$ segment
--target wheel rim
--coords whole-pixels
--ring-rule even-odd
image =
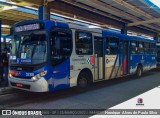
[[[141,68],[139,68],[138,71],[138,76],[140,77],[142,73],[141,70]]]
[[[87,87],[87,79],[84,77],[82,77],[79,81],[79,83],[80,87],[84,88]]]

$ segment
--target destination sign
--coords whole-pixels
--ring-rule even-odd
[[[20,32],[25,31],[36,30],[40,29],[40,24],[36,23],[34,24],[29,24],[21,26],[19,26],[15,27],[15,32]]]

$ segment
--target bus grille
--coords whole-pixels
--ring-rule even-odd
[[[13,76],[12,74],[13,77],[21,79],[31,79],[31,77],[27,77],[17,76]]]
[[[22,87],[20,87],[18,88],[30,89],[30,85],[24,85],[24,83]],[[17,83],[11,82],[11,85],[15,87],[17,87],[16,84]]]

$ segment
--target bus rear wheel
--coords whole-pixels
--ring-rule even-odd
[[[84,72],[80,73],[80,74],[78,78],[77,85],[77,92],[83,92],[88,90],[90,83],[88,74]]]
[[[143,71],[143,70],[141,66],[138,66],[137,70],[137,74],[136,74],[139,79],[142,75]]]

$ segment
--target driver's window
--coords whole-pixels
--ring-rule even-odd
[[[72,33],[70,29],[56,28],[57,29],[53,29],[51,33],[51,63],[54,67],[55,66],[62,63],[63,62],[68,58],[69,58],[72,52]]]
[[[116,37],[107,37],[106,46],[106,54],[111,55],[113,55],[118,54],[119,46],[119,39]]]

